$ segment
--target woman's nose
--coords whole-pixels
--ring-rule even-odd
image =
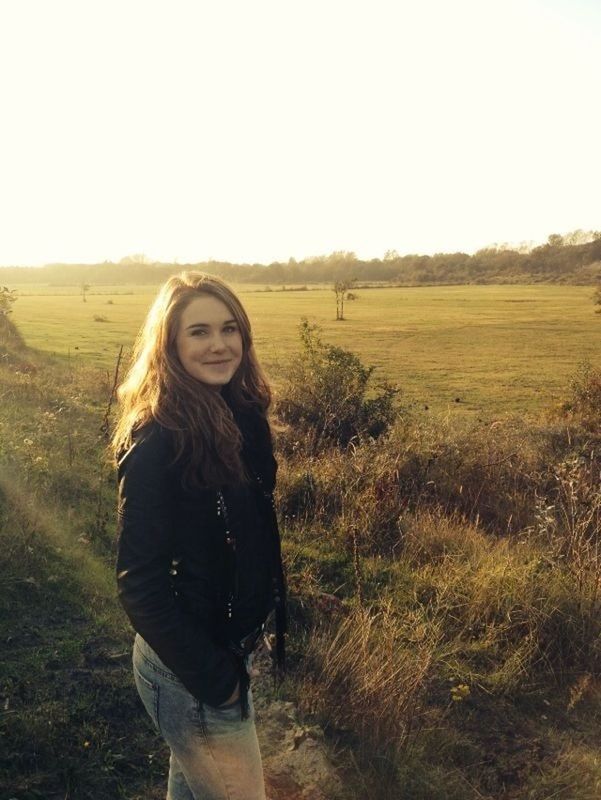
[[[220,351],[225,349],[225,343],[223,339],[220,334],[215,334],[217,335],[213,336],[210,344],[210,349],[213,351]]]

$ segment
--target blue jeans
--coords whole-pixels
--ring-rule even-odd
[[[170,755],[167,800],[266,800],[261,758],[255,725],[255,715],[251,692],[249,688],[249,719],[241,720],[239,701],[217,707],[201,703],[192,696],[178,679],[163,663],[140,635],[135,634],[133,651],[133,671],[137,690],[153,725],[170,747]],[[247,659],[247,668],[251,665],[252,653]]]

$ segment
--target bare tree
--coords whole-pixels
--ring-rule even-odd
[[[355,285],[355,279],[349,279],[345,280],[335,281],[333,290],[334,290],[336,298],[336,320],[344,320],[344,304],[345,300],[353,300],[357,298],[357,296],[349,291]]]

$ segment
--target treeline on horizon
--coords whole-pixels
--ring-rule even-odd
[[[578,231],[566,235],[552,234],[545,244],[528,249],[503,245],[484,248],[471,255],[461,252],[430,255],[400,255],[395,251],[387,251],[382,259],[360,260],[353,252],[339,251],[326,255],[269,264],[240,264],[213,260],[184,264],[152,262],[142,254],[127,255],[117,263],[107,261],[99,264],[49,264],[42,267],[0,267],[0,284],[21,283],[57,285],[81,285],[157,284],[186,269],[200,270],[219,275],[230,282],[272,285],[291,285],[355,280],[359,282],[381,282],[400,285],[517,283],[563,283],[588,285],[601,282],[601,231]]]

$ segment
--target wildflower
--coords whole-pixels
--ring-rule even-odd
[[[83,747],[85,748],[89,748],[91,744],[90,741],[86,740],[85,742],[84,740]]]
[[[470,694],[470,689],[468,685],[463,684],[459,684],[459,685],[452,687],[450,691],[453,701],[459,702],[467,698]]]
[[[25,446],[29,446],[33,445],[33,440],[29,438],[25,438],[23,441],[23,444],[27,445]]]

